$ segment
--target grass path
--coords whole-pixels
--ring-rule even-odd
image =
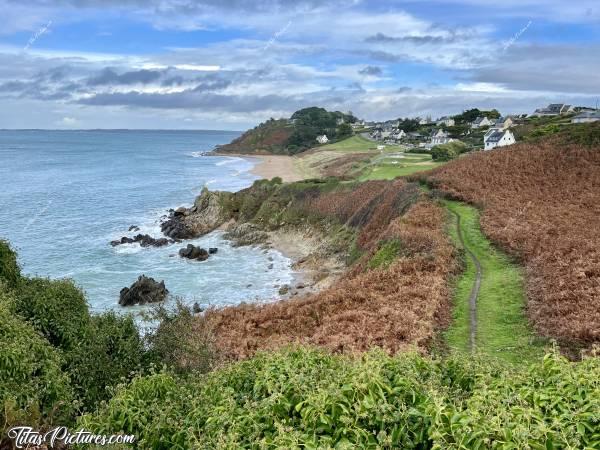
[[[465,249],[466,257],[466,270],[458,279],[455,287],[454,320],[446,335],[448,344],[452,349],[467,352],[472,350],[482,354],[497,357],[512,363],[528,362],[543,355],[544,349],[542,341],[534,336],[529,327],[524,313],[525,299],[522,270],[503,253],[492,246],[482,233],[479,224],[479,213],[477,209],[460,202],[444,201],[446,206],[458,219],[450,229],[451,235],[456,245]],[[481,284],[476,288],[478,278]]]

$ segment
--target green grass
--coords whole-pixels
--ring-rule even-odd
[[[372,269],[376,268],[381,267],[387,268],[396,258],[399,254],[402,248],[402,244],[400,240],[395,239],[385,242],[381,242],[378,250],[373,256],[370,260],[368,264],[368,268]]]
[[[432,162],[430,154],[415,154],[405,153],[403,158],[396,158],[386,152],[381,156],[371,161],[371,163],[364,168],[359,178],[360,181],[373,180],[390,180],[400,176],[404,176],[413,174],[417,172],[428,170],[438,167],[444,164],[443,162]]]
[[[465,245],[475,254],[482,266],[482,281],[477,303],[477,325],[476,348],[479,353],[500,358],[511,363],[528,362],[542,355],[544,350],[542,340],[535,337],[529,328],[524,312],[525,299],[522,269],[499,250],[492,246],[482,233],[479,224],[479,213],[477,209],[459,202],[444,201],[447,208],[459,214],[461,218],[461,225]],[[453,322],[446,334],[448,345],[453,349],[467,352],[469,339],[469,295],[475,279],[476,269],[471,259],[465,254],[466,270],[457,281],[455,288]],[[456,245],[460,247],[456,227],[456,218],[452,216],[450,232]]]
[[[359,135],[355,135],[346,139],[319,147],[319,150],[328,151],[360,152],[376,152],[377,142],[371,141]],[[402,149],[400,145],[386,145],[386,148],[390,147],[396,150]]]

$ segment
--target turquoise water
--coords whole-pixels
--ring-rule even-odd
[[[277,296],[277,285],[292,282],[290,260],[275,251],[265,252],[256,248],[233,248],[216,232],[195,240],[159,248],[142,248],[135,244],[111,247],[109,242],[122,236],[137,234],[128,232],[130,225],[140,226],[140,232],[161,238],[159,219],[170,209],[183,205],[189,206],[205,185],[212,189],[235,191],[249,186],[256,177],[249,173],[253,163],[242,158],[206,156],[201,154],[236,137],[239,133],[214,131],[0,131],[0,238],[9,240],[19,255],[19,262],[24,273],[55,278],[71,277],[86,293],[92,310],[121,309],[117,303],[120,289],[131,284],[141,273],[163,280],[173,297],[180,297],[188,304],[221,305],[269,299]],[[219,247],[218,253],[205,262],[189,261],[176,256],[178,250],[189,242],[206,247]]]

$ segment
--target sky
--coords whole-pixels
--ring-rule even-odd
[[[482,109],[498,108],[504,114],[528,113],[551,102],[595,107],[600,97],[600,2],[596,0],[437,0],[371,1],[259,0],[255,1],[225,0],[0,0],[0,128],[90,129],[99,128],[244,130],[270,118],[288,117],[298,108],[317,106],[348,112],[367,120],[376,120],[456,114],[474,107]]]

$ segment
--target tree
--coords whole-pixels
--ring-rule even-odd
[[[343,123],[338,127],[336,135],[337,138],[342,138],[350,136],[353,134],[353,130],[350,124],[346,123]]]
[[[445,144],[438,145],[433,147],[431,151],[432,159],[435,161],[448,161],[456,158],[467,150],[467,146],[462,142],[458,141],[454,141],[449,143]]]

